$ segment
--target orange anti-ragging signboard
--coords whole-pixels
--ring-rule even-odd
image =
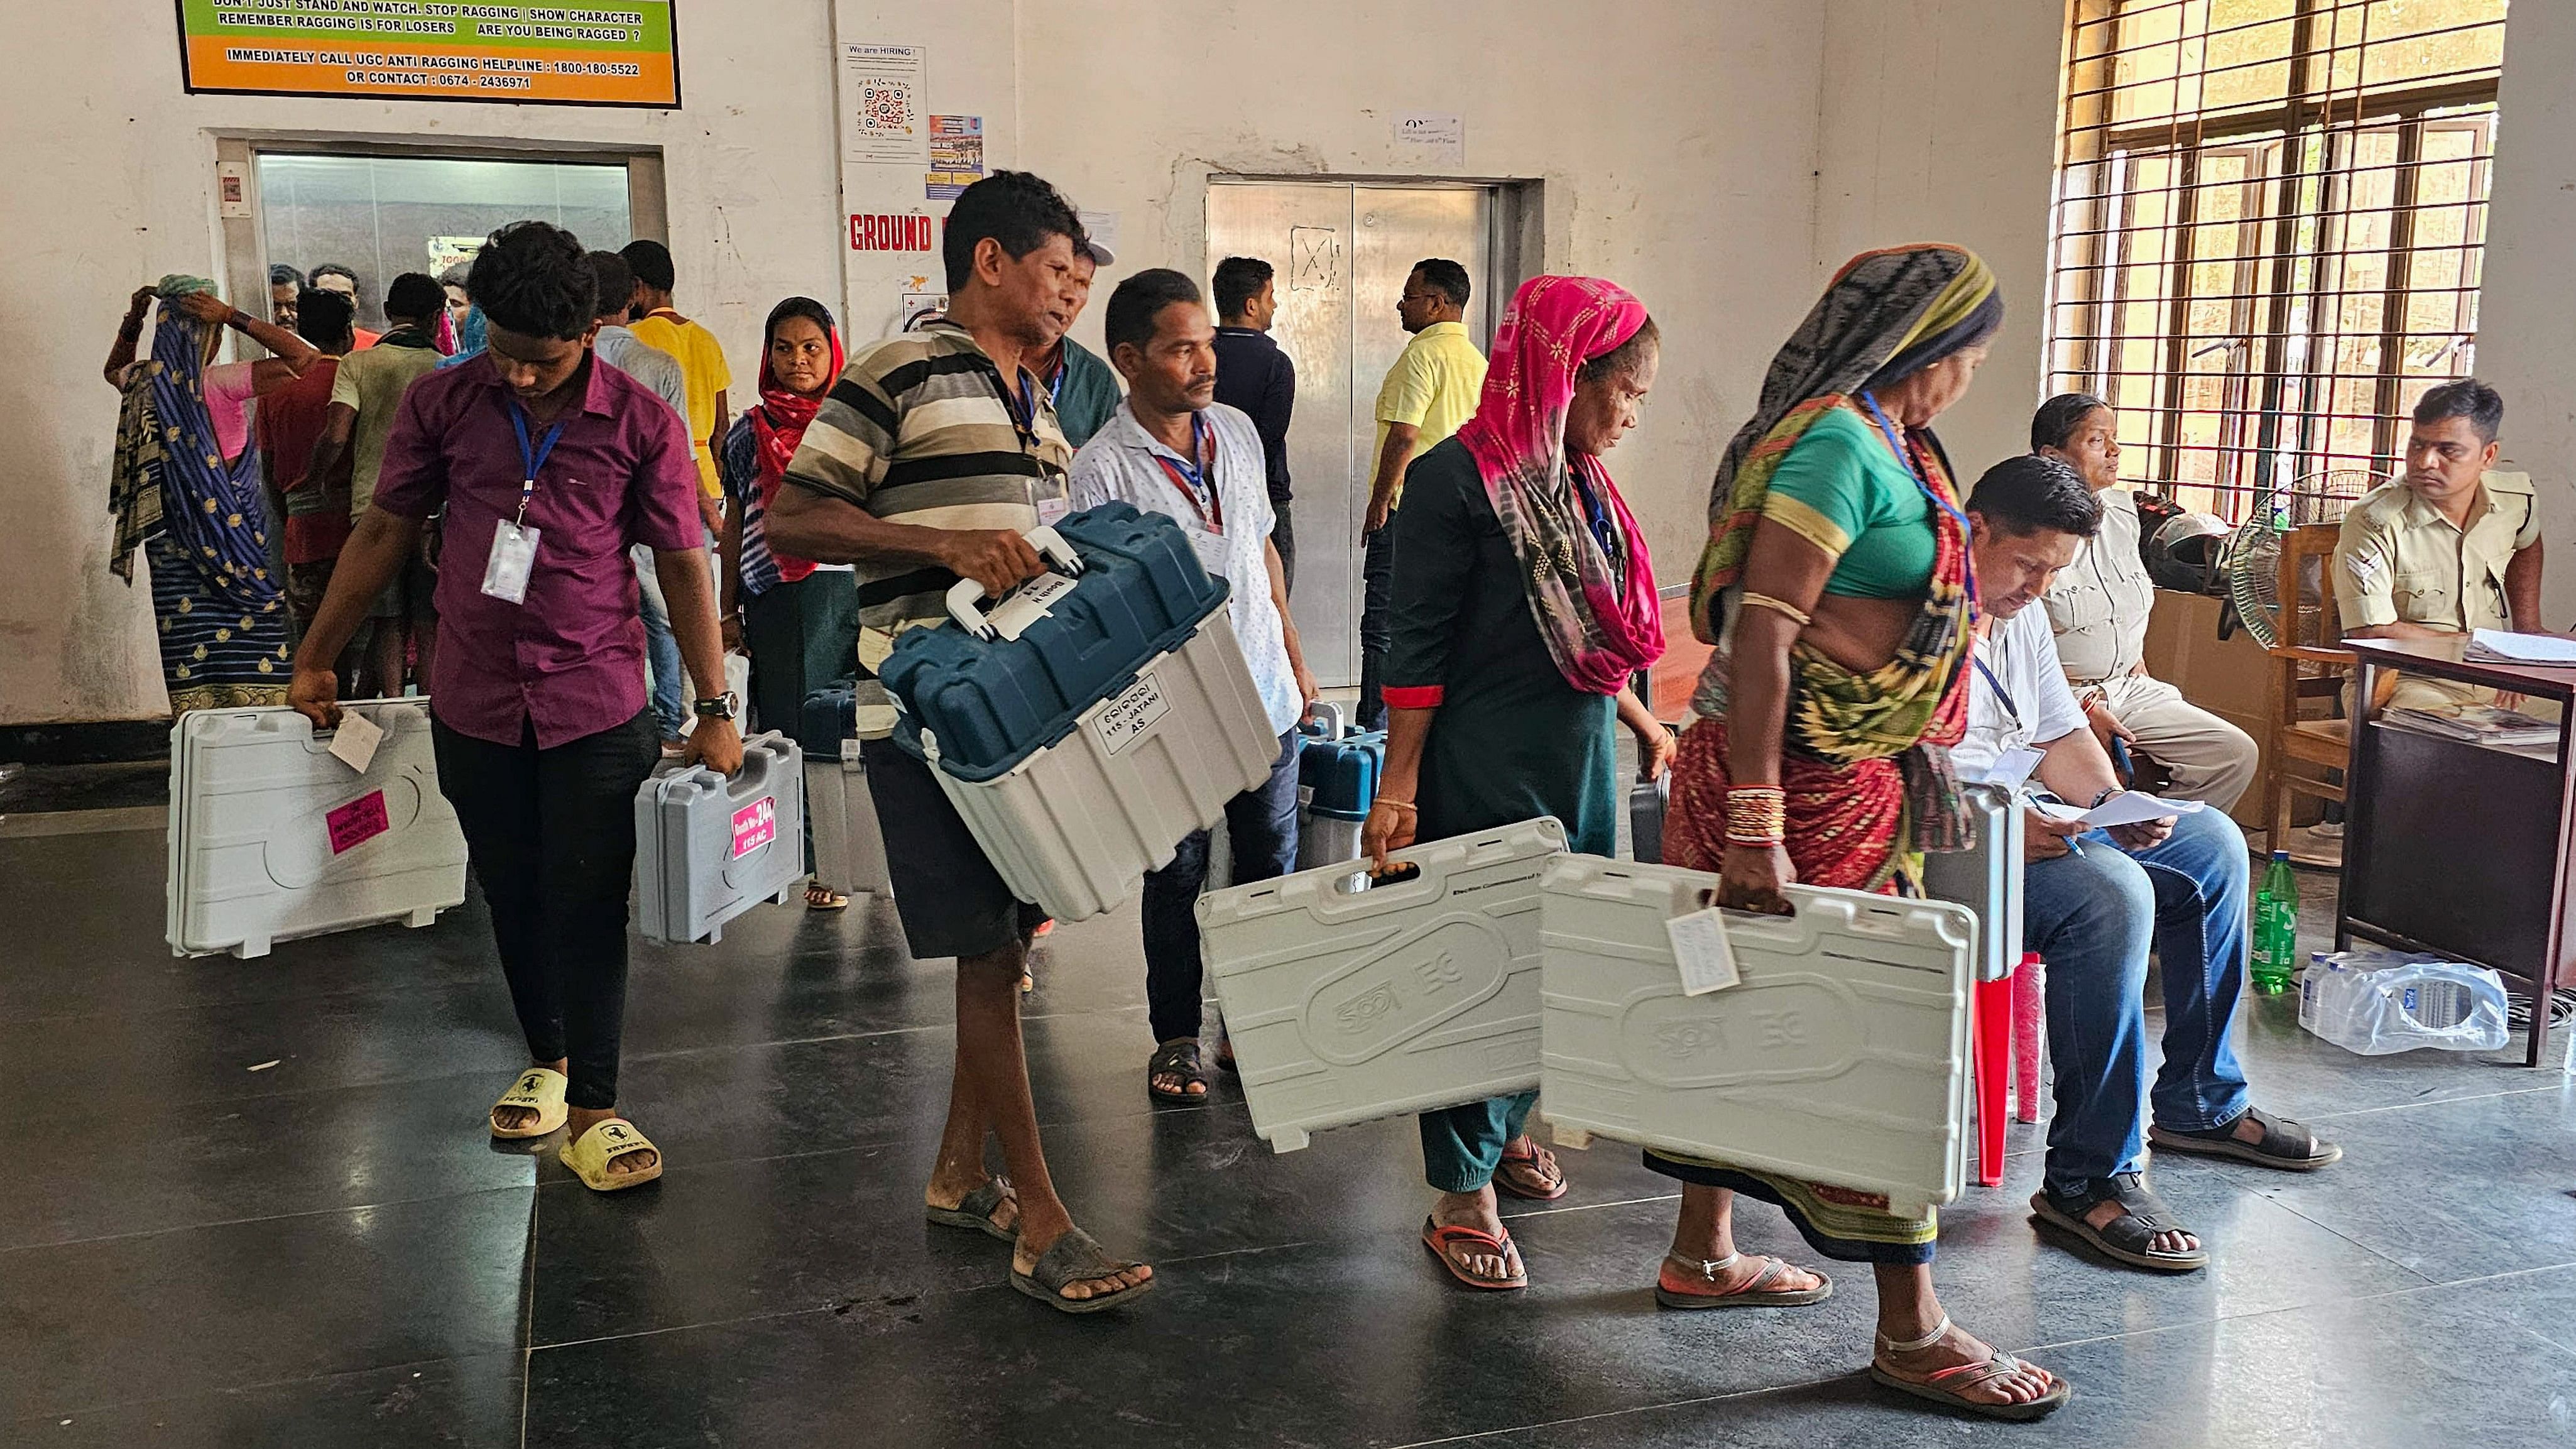
[[[631,106],[677,107],[679,94],[671,0],[595,0],[591,3],[539,3],[535,0],[178,0],[188,91]]]

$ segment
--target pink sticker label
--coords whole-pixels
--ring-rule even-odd
[[[325,818],[333,852],[337,855],[387,831],[389,824],[384,792],[379,789],[328,812]]]
[[[732,817],[733,846],[731,859],[739,859],[751,851],[772,842],[776,837],[776,815],[774,797],[762,797],[734,813]]]

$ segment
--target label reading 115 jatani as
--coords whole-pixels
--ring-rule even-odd
[[[1159,688],[1155,675],[1149,671],[1111,700],[1092,725],[1103,745],[1113,756],[1141,737],[1169,711],[1169,701]]]

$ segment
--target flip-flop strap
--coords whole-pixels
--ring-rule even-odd
[[[1192,1040],[1182,1039],[1161,1045],[1149,1061],[1148,1073],[1150,1077],[1177,1076],[1189,1081],[1205,1081],[1204,1068],[1201,1062],[1198,1043]]]
[[[595,1139],[601,1154],[602,1167],[622,1156],[637,1152],[659,1150],[640,1131],[622,1119],[612,1118],[597,1124],[583,1134],[583,1143],[591,1143]]]
[[[2271,1115],[2258,1108],[2249,1107],[2243,1116],[2262,1128],[2262,1136],[2247,1146],[2264,1155],[2296,1160],[2316,1156],[2317,1143],[2313,1133],[2298,1123]],[[2234,1124],[2230,1123],[2226,1131],[2232,1134]]]
[[[990,1221],[1003,1203],[1013,1199],[1014,1193],[1006,1179],[997,1176],[988,1179],[963,1197],[955,1210],[965,1215]]]
[[[1982,1362],[1959,1365],[1931,1372],[1922,1382],[1939,1386],[1947,1392],[1956,1394],[2006,1376],[2026,1371],[2053,1382],[2044,1370],[2035,1369],[2010,1355],[1998,1351]]]
[[[548,1069],[534,1067],[517,1079],[512,1087],[495,1102],[495,1110],[510,1108],[541,1109],[563,1102],[566,1088],[565,1077]]]
[[[1052,1293],[1072,1283],[1107,1279],[1137,1265],[1111,1259],[1096,1241],[1079,1228],[1069,1230],[1039,1257],[1029,1276]]]
[[[1500,1278],[1474,1273],[1451,1250],[1453,1243],[1464,1242],[1473,1247],[1480,1247],[1509,1263],[1517,1253],[1507,1228],[1497,1234],[1488,1234],[1478,1229],[1463,1225],[1426,1224],[1426,1234],[1434,1248],[1453,1269],[1470,1277],[1489,1282],[1505,1281],[1515,1276],[1507,1270]]]

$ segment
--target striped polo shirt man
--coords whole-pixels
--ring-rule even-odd
[[[1030,414],[1022,416],[996,364],[965,329],[944,320],[883,339],[852,356],[807,430],[784,481],[855,504],[876,518],[916,526],[1022,532],[1037,526],[1040,496],[1061,497],[1072,454],[1044,387],[1024,370],[1017,396],[1029,399]],[[956,577],[945,569],[862,564],[856,568],[861,608],[860,662],[872,673],[883,663],[901,629],[946,619],[945,593]]]

